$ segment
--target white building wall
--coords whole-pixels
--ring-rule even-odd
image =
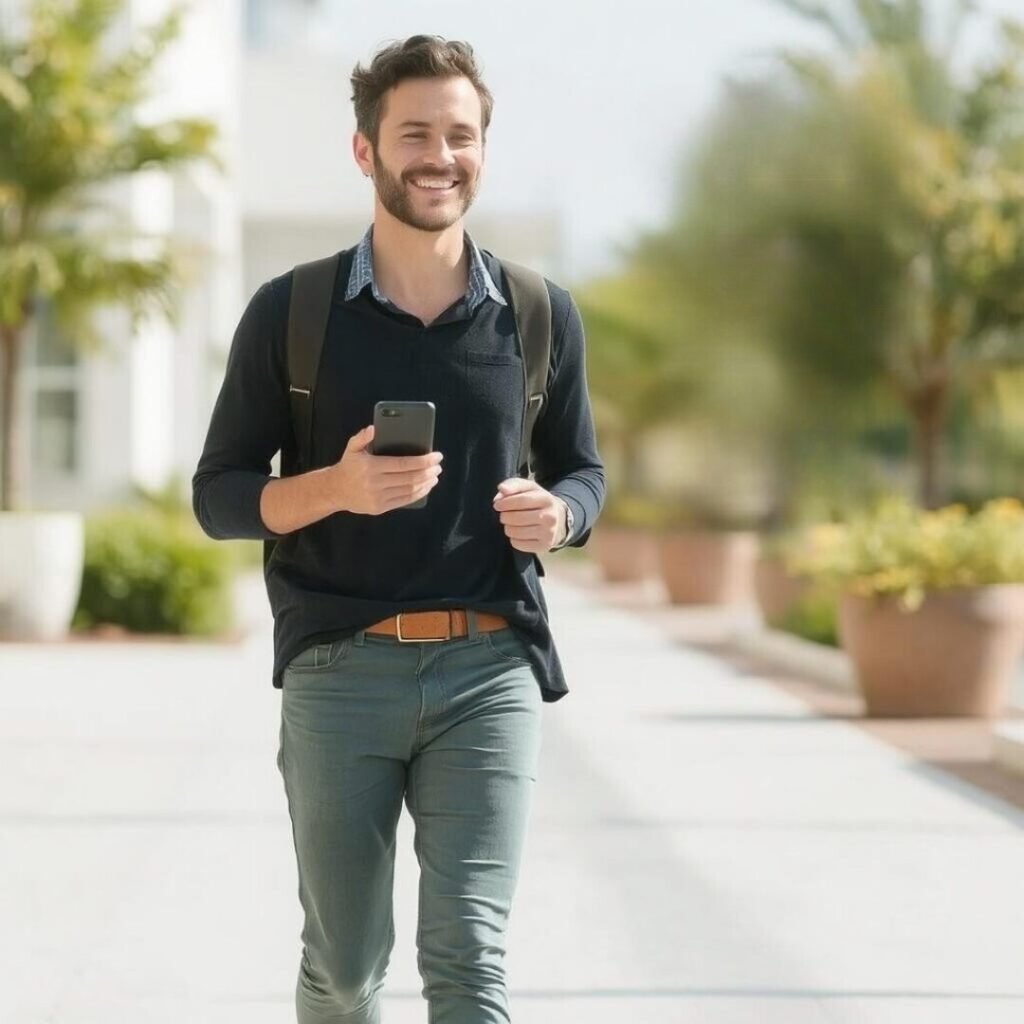
[[[215,149],[224,166],[221,170],[203,161],[162,176],[160,199],[152,201],[142,178],[136,183],[133,203],[138,224],[151,221],[153,230],[169,232],[189,259],[189,281],[181,296],[176,327],[153,321],[138,340],[134,356],[135,440],[131,478],[147,486],[158,487],[176,474],[184,498],[200,452],[215,392],[211,387],[210,369],[232,334],[242,296],[240,204],[239,200],[240,130],[239,83],[243,12],[241,0],[208,0],[191,6],[180,37],[162,63],[156,89],[139,116],[159,120],[180,116],[201,116],[215,121],[220,133]],[[134,16],[148,21],[167,7],[166,0],[134,0]]]
[[[198,458],[214,396],[211,371],[232,334],[242,298],[240,205],[237,181],[239,130],[238,94],[242,23],[242,0],[208,0],[192,5],[178,39],[169,46],[154,74],[151,97],[136,111],[141,122],[181,117],[205,117],[217,122],[220,134],[216,149],[224,164],[223,172],[208,164],[195,164],[170,173],[153,171],[136,174],[104,188],[111,207],[138,231],[170,235],[179,251],[188,256],[189,278],[179,296],[179,320],[173,325],[154,315],[132,336],[127,316],[116,310],[101,311],[95,320],[105,341],[104,352],[81,359],[75,376],[79,399],[75,436],[76,465],[72,473],[30,469],[29,490],[36,507],[91,508],[129,498],[135,484],[161,488],[174,473],[180,478],[182,498]],[[109,49],[120,49],[142,27],[151,25],[170,5],[169,0],[134,0],[108,37]],[[22,406],[29,448],[34,430],[31,396],[36,387],[31,380]]]

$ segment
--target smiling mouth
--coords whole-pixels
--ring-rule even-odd
[[[440,194],[441,195],[448,194],[455,190],[459,184],[459,180],[455,180],[452,184],[445,187],[436,186],[418,185],[414,180],[408,183],[419,191],[426,193]]]

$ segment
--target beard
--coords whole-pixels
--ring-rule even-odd
[[[459,174],[459,180],[450,194],[446,193],[443,201],[436,203],[420,202],[411,190],[416,187],[406,183],[420,174],[409,174],[405,181],[390,174],[380,160],[378,154],[374,153],[373,159],[375,171],[374,181],[377,193],[384,208],[399,221],[418,230],[430,232],[440,232],[454,224],[465,215],[475,198],[479,187],[479,172],[473,180],[466,180]],[[422,178],[437,177],[437,171],[423,173]]]

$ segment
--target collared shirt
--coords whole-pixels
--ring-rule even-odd
[[[350,440],[372,421],[377,400],[427,400],[436,406],[434,449],[444,454],[443,470],[422,509],[398,508],[376,515],[340,509],[284,535],[271,530],[261,518],[261,493],[270,481],[275,453],[294,465],[296,446],[290,408],[286,341],[293,272],[289,271],[264,282],[251,298],[235,330],[224,376],[193,482],[193,510],[204,531],[215,539],[248,538],[273,542],[265,552],[264,574],[274,622],[273,686],[282,688],[291,661],[311,644],[341,639],[401,611],[471,608],[504,616],[521,640],[546,702],[560,699],[568,689],[547,614],[541,556],[512,547],[492,501],[499,481],[519,475],[525,376],[507,282],[498,258],[480,248],[483,264],[507,301],[481,300],[472,313],[465,295],[429,324],[374,297],[371,286],[346,299],[356,245],[339,252],[339,266],[313,401],[309,465],[317,470],[339,464]],[[572,546],[584,546],[604,502],[605,482],[586,385],[583,323],[571,293],[546,279],[552,310],[552,343],[546,401],[532,433],[532,466],[535,482],[570,506],[576,519]]]
[[[368,287],[378,303],[398,313],[409,315],[379,290],[374,272],[372,242],[373,232],[372,222],[364,234],[356,249],[345,292],[345,300],[350,301]],[[464,243],[469,252],[470,259],[467,291],[459,302],[465,302],[466,312],[471,316],[483,301],[489,298],[506,307],[508,302],[495,283],[476,244],[468,232],[464,230]],[[567,531],[562,541],[550,550],[559,550],[568,545],[573,538],[575,530],[567,528],[571,512],[566,514]],[[452,313],[453,307],[449,307],[435,322],[443,322],[446,316]]]
[[[351,300],[369,285],[375,300],[397,312],[406,313],[379,291],[374,274],[372,243],[373,225],[371,224],[357,246],[345,293],[346,300]],[[464,231],[464,241],[470,255],[468,288],[464,297],[470,314],[475,313],[476,309],[485,299],[490,298],[502,305],[508,304],[486,267],[479,249],[467,231]]]

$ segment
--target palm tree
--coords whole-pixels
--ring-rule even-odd
[[[776,82],[730,83],[678,183],[677,204],[667,226],[637,236],[630,255],[631,265],[663,280],[663,291],[672,296],[678,323],[699,325],[688,331],[687,343],[702,369],[699,406],[704,418],[716,426],[721,443],[751,449],[757,463],[768,469],[767,522],[782,523],[799,514],[800,496],[825,464],[839,471],[839,456],[865,426],[868,411],[879,410],[878,385],[889,317],[883,299],[894,289],[899,264],[884,233],[872,229],[886,201],[876,182],[889,180],[896,169],[894,158],[881,147],[856,153],[849,123],[838,124],[833,116],[812,120],[804,104]]]
[[[928,508],[942,503],[944,488],[940,475],[940,448],[958,386],[977,390],[993,380],[1000,369],[1024,362],[1024,27],[1006,20],[1000,27],[1002,50],[990,64],[976,68],[964,85],[954,72],[954,59],[963,28],[975,7],[969,0],[952,3],[945,26],[937,24],[934,7],[919,0],[776,0],[788,9],[824,27],[842,56],[837,60],[814,55],[783,54],[807,92],[830,106],[855,100],[888,120],[892,149],[900,158],[887,190],[896,198],[891,219],[880,227],[899,266],[898,289],[887,302],[895,331],[885,355],[886,372],[911,420],[919,473],[919,500]]]
[[[794,397],[787,433],[795,435],[807,410],[820,409],[831,424],[866,403],[883,382],[911,426],[920,502],[932,508],[943,501],[940,454],[952,404],[961,389],[977,395],[1006,366],[1024,364],[1024,30],[1007,21],[998,28],[999,51],[964,75],[953,73],[953,55],[971,6],[964,0],[944,27],[934,23],[934,6],[914,0],[773,0],[829,31],[834,47],[826,53],[781,53],[783,73],[732,84],[681,184],[671,225],[639,242],[636,257],[644,267],[661,270],[722,320],[772,348],[785,368]]]
[[[25,336],[42,303],[49,303],[63,335],[86,351],[101,343],[89,316],[102,304],[116,304],[128,310],[133,330],[152,311],[176,321],[175,292],[186,266],[171,240],[122,227],[104,211],[99,190],[142,169],[170,169],[201,158],[221,166],[212,149],[216,128],[209,120],[187,118],[140,124],[136,109],[150,92],[150,77],[159,56],[179,32],[186,8],[179,4],[151,27],[139,31],[126,49],[112,55],[103,37],[124,10],[124,0],[31,0],[22,34],[0,31],[0,409],[0,510],[11,511],[20,503],[16,402]]]

